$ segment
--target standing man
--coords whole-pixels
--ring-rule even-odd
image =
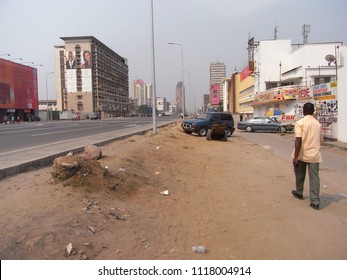
[[[319,165],[322,160],[320,149],[320,144],[323,140],[322,128],[320,123],[313,117],[314,110],[314,105],[308,102],[304,104],[303,109],[304,118],[303,118],[296,122],[294,130],[295,132],[295,147],[292,155],[295,175],[296,179],[296,190],[291,191],[294,197],[303,200],[303,190],[306,172],[306,168],[308,166],[310,191],[310,205],[314,210],[319,210],[320,196],[319,198],[320,188]]]

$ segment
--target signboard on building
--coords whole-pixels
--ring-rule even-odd
[[[327,100],[336,99],[337,97],[337,82],[330,82],[332,83],[328,83],[317,85],[312,87],[312,94],[314,99],[317,100]]]
[[[84,50],[78,53],[72,49],[67,49],[65,55],[66,85],[66,89],[68,93],[74,93],[79,91],[84,92],[92,92],[92,56],[90,50]],[[80,89],[77,85],[81,85]],[[77,56],[80,59],[76,59]]]
[[[296,96],[301,96],[303,93],[308,91],[303,91],[303,88],[289,87],[282,87],[280,88],[276,88],[265,91],[256,95],[253,103],[254,105],[258,105],[267,103],[271,103],[289,100],[294,100],[298,97]]]
[[[220,85],[218,84],[214,84],[212,85],[211,85],[210,89],[210,93],[211,105],[219,105],[220,101]]]

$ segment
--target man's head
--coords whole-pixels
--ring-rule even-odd
[[[313,114],[315,110],[314,105],[312,103],[308,102],[304,104],[303,108],[303,112],[304,116],[307,115],[313,115]]]
[[[68,53],[68,60],[72,61],[74,58],[73,53],[74,52],[70,51]]]

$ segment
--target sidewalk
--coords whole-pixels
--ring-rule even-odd
[[[326,146],[335,147],[342,149],[347,150],[347,143],[343,142],[336,141],[326,140],[325,140],[322,145]]]

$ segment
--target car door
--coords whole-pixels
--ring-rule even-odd
[[[216,124],[220,124],[222,123],[221,119],[220,114],[212,114],[211,119],[210,125]]]
[[[277,131],[278,127],[277,123],[272,120],[273,119],[267,118],[263,118],[262,122],[263,124],[263,130],[266,131],[273,131],[271,132]]]
[[[261,118],[253,118],[255,119],[251,119],[250,122],[251,126],[253,131],[262,130],[264,129],[263,125],[262,120]]]

